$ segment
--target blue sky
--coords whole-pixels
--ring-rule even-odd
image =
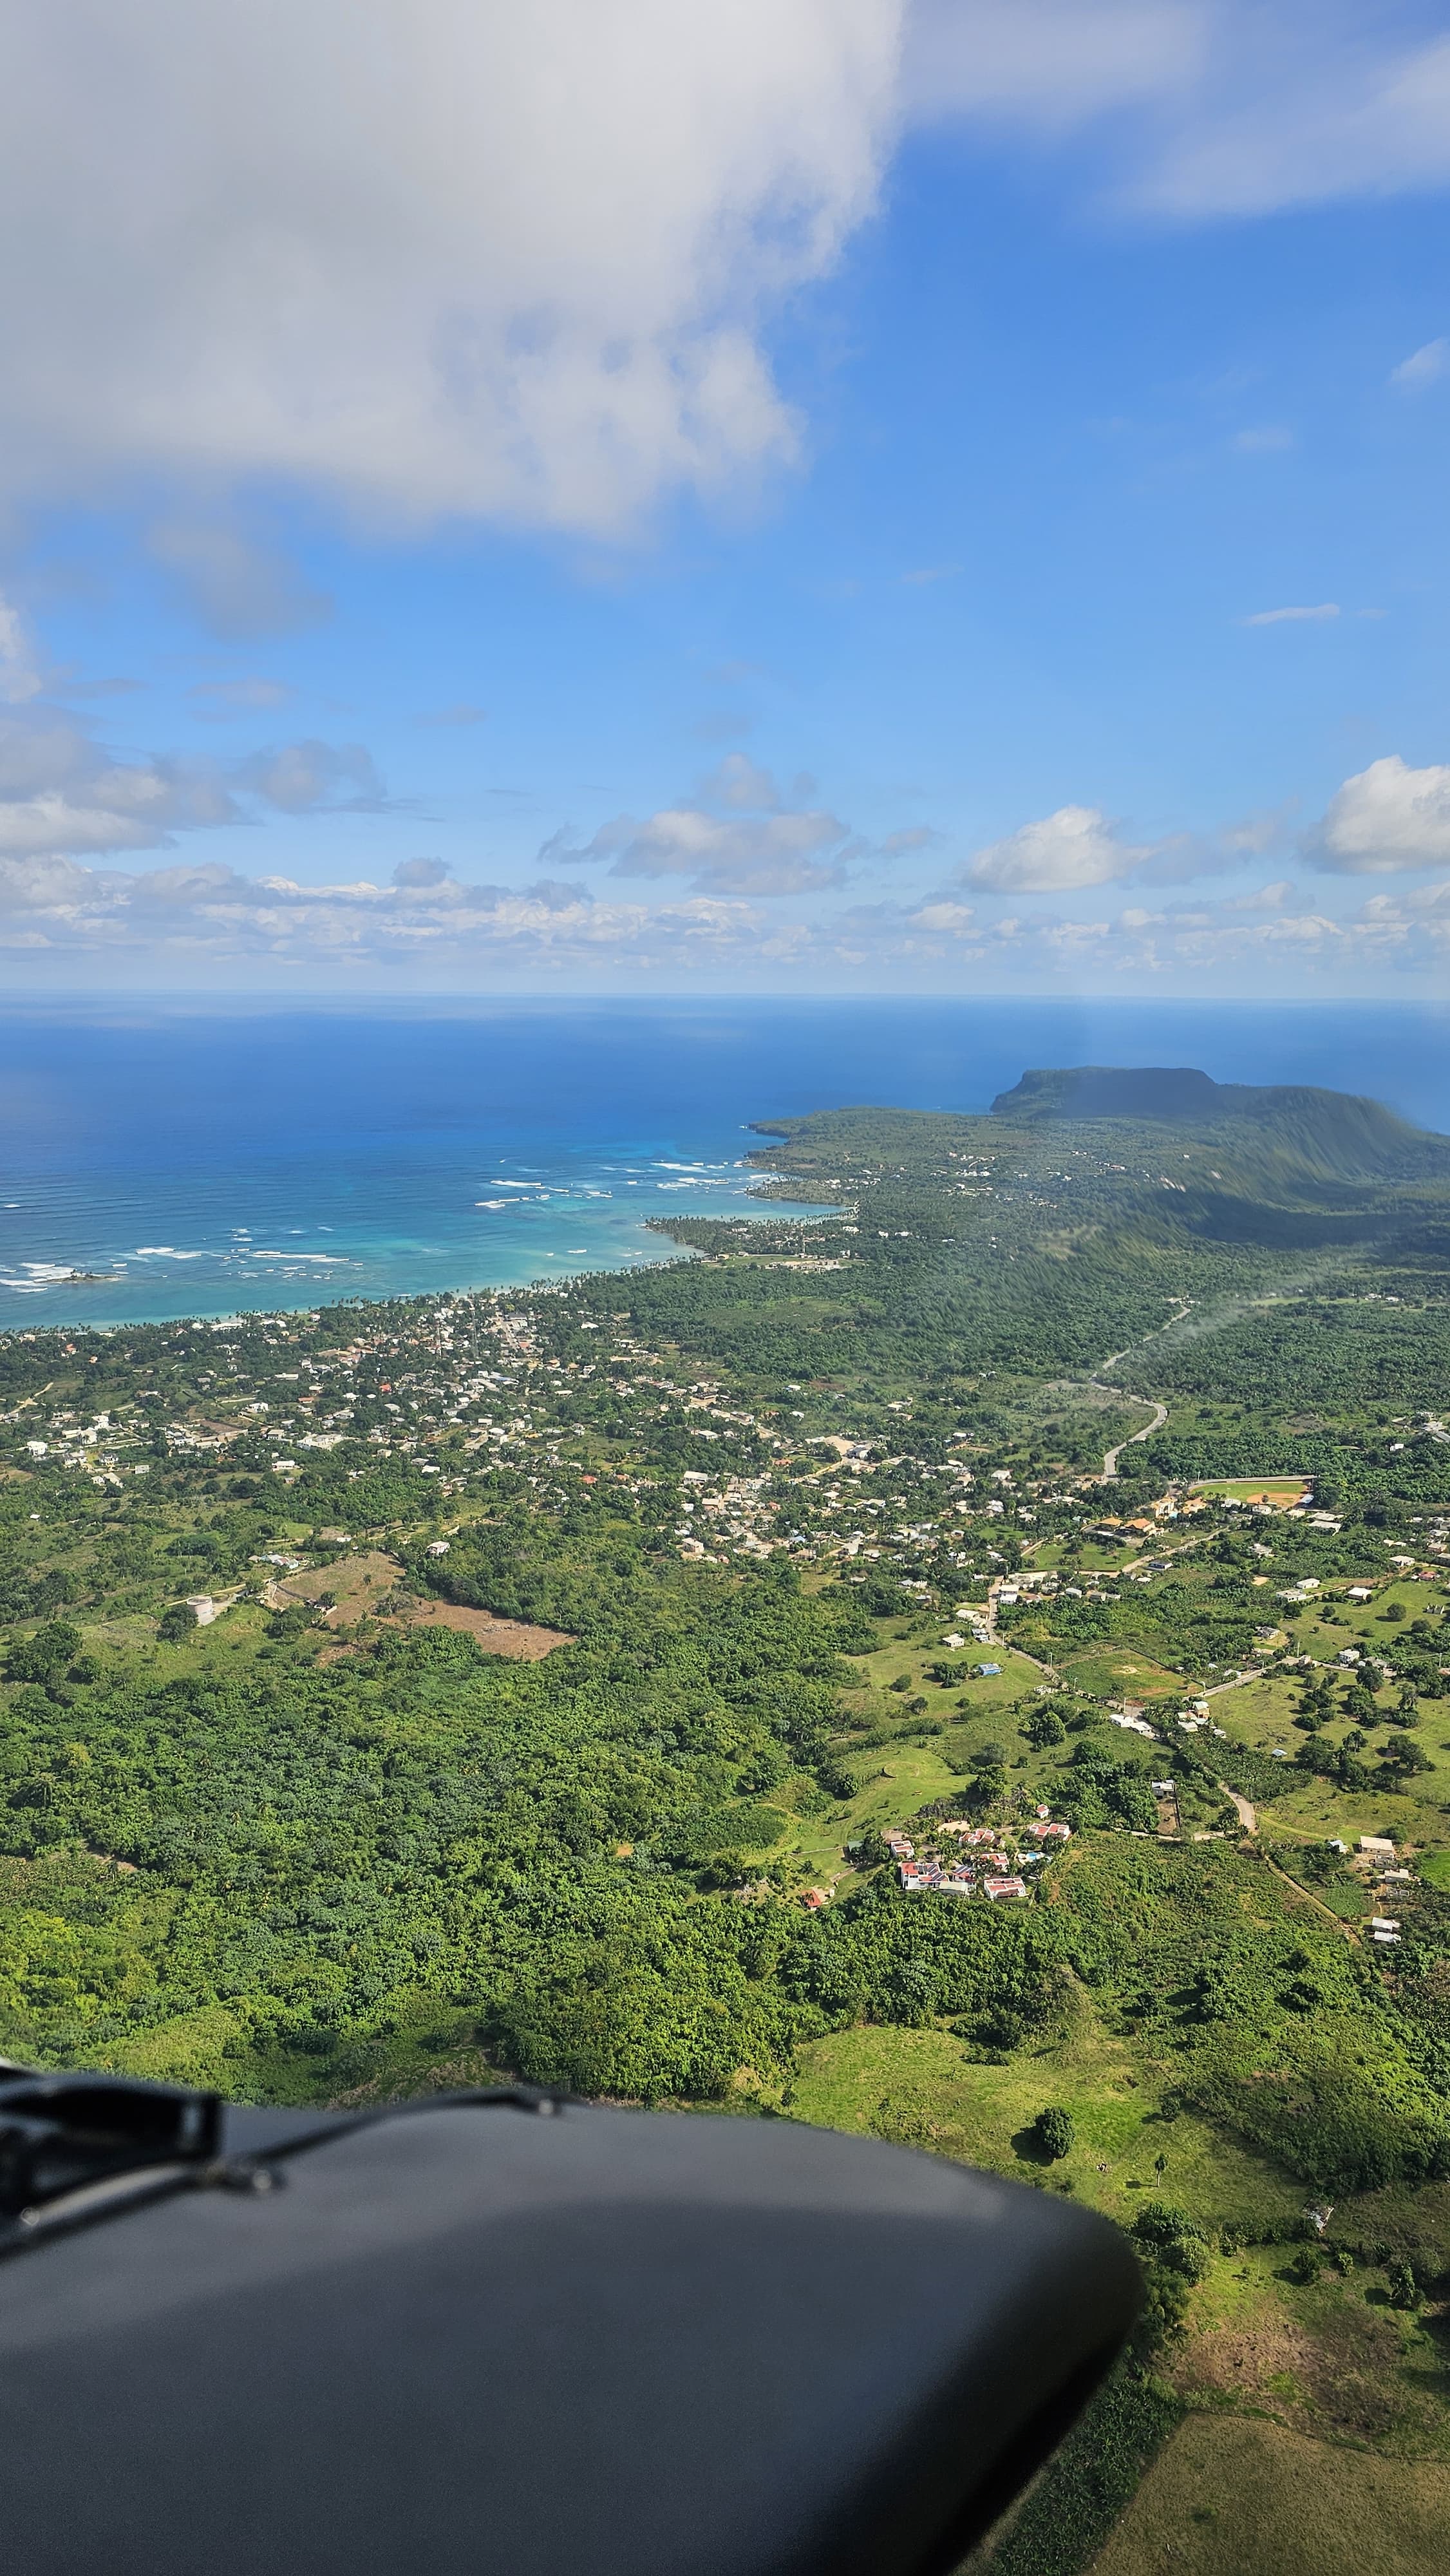
[[[241,57],[223,7],[139,0],[99,82],[85,2],[34,7],[28,72],[0,109],[0,201],[38,257],[1,295],[1,465],[0,974],[12,989],[1173,991],[1287,995],[1440,990],[1450,946],[1450,794],[1444,469],[1450,418],[1450,37],[1440,10],[1199,0],[745,0],[718,31],[672,0],[544,0],[527,18],[458,0],[301,0]]]

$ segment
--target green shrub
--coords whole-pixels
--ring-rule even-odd
[[[1038,2150],[1050,2161],[1061,2161],[1069,2154],[1075,2142],[1075,2126],[1071,2114],[1063,2107],[1047,2107],[1042,2110],[1032,2126]]]

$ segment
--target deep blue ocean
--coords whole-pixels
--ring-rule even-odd
[[[981,1111],[1027,1067],[1084,1063],[1190,1065],[1223,1079],[1320,1084],[1375,1095],[1420,1124],[1450,1131],[1450,1007],[827,999],[623,1003],[445,1004],[344,1011],[138,1004],[9,1005],[0,1024],[0,1324],[95,1323],[314,1305],[330,1296],[394,1294],[515,1283],[669,1256],[644,1219],[672,1211],[737,1212],[748,1188],[749,1121],[860,1102]]]

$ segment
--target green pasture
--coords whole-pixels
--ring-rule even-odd
[[[1232,2223],[1251,2237],[1287,2224],[1303,2206],[1305,2186],[1191,2113],[1163,2119],[1161,2078],[1128,2044],[1106,2032],[1088,1997],[1082,1996],[1063,2037],[994,2065],[974,2062],[965,2043],[946,2031],[867,2026],[834,2033],[803,2048],[785,2103],[795,2117],[817,2125],[869,2133],[1072,2194],[1126,2224],[1145,2198],[1164,2197],[1210,2226]],[[1049,2104],[1069,2109],[1078,2134],[1069,2156],[1051,2169],[1035,2163],[1025,2131]]]

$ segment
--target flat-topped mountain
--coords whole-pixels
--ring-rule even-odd
[[[1028,1070],[1014,1088],[995,1097],[991,1114],[1020,1124],[1057,1120],[1143,1120],[1222,1132],[1233,1127],[1256,1129],[1263,1142],[1285,1147],[1324,1169],[1362,1173],[1438,1157],[1445,1143],[1410,1125],[1382,1103],[1366,1097],[1306,1086],[1258,1086],[1218,1083],[1198,1068],[1086,1067]]]
[[[1199,1069],[1183,1068],[1086,1066],[1076,1068],[1027,1070],[1013,1089],[995,1096],[991,1114],[1018,1118],[1145,1118],[1199,1125],[1246,1117],[1262,1125],[1317,1114],[1376,1128],[1388,1139],[1401,1141],[1420,1133],[1382,1104],[1367,1097],[1307,1086],[1257,1086],[1219,1083]]]
[[[1162,1119],[1190,1119],[1201,1123],[1225,1112],[1231,1094],[1248,1096],[1244,1086],[1221,1086],[1202,1071],[1185,1068],[1121,1068],[1090,1066],[1065,1069],[1026,1070],[1015,1087],[996,1096],[991,1105],[993,1114],[1014,1117],[1148,1117]]]

